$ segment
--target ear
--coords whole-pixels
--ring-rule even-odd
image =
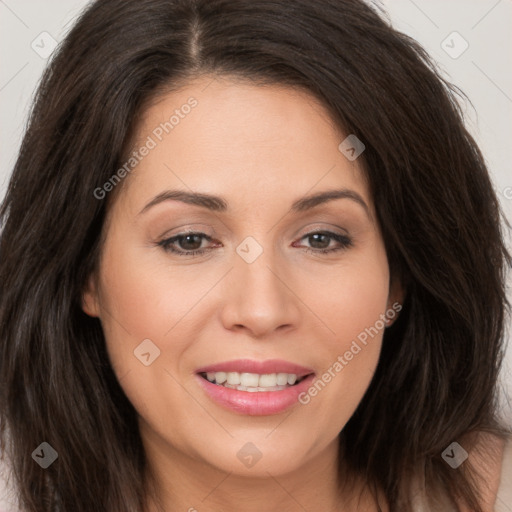
[[[96,282],[95,276],[91,274],[88,279],[87,283],[82,293],[82,301],[81,299],[82,310],[88,315],[92,317],[99,317],[100,307],[99,309],[98,288]]]
[[[388,318],[387,326],[392,325],[398,316],[400,310],[402,309],[406,294],[405,288],[399,279],[391,280],[389,294],[388,296],[387,309],[395,312],[396,313]]]

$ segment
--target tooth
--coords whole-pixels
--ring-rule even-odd
[[[297,383],[297,375],[284,373],[263,374],[263,375],[245,372],[244,373],[234,372],[206,372],[206,376],[207,380],[231,389],[235,389],[252,392],[259,391],[278,391]]]
[[[226,372],[215,372],[215,380],[217,384],[221,384],[227,381],[227,376]]]
[[[231,389],[236,389],[241,391],[254,392],[271,392],[284,390],[288,388],[288,385],[280,385],[265,387],[260,386],[256,387],[240,385],[234,385],[226,383],[222,386]]]
[[[259,386],[262,387],[272,387],[276,386],[277,382],[277,377],[275,373],[273,374],[269,374],[261,375],[259,378]]]
[[[238,385],[241,383],[240,380],[240,374],[237,372],[228,372],[227,375],[227,380],[228,384],[234,385]]]
[[[295,374],[288,374],[287,378],[287,382],[289,385],[293,385],[296,381],[297,379],[297,375]]]
[[[257,387],[259,382],[259,376],[258,374],[248,373],[241,373],[240,376],[240,381],[243,386]]]
[[[277,376],[277,385],[283,386],[287,384],[288,374],[286,373],[278,373]]]

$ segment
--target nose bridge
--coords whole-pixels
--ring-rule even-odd
[[[264,246],[253,237],[247,237],[237,246],[233,270],[230,275],[223,312],[223,321],[226,327],[230,328],[243,326],[248,329],[255,335],[262,335],[285,325],[296,325],[300,317],[297,302],[289,287],[292,283],[286,283],[288,274],[284,269],[283,259],[278,251],[271,245]],[[269,236],[265,238],[268,242],[273,237]]]

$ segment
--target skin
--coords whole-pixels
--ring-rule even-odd
[[[376,369],[384,328],[306,405],[296,404],[284,413],[255,417],[232,412],[214,403],[197,384],[195,374],[198,367],[231,359],[282,359],[313,368],[318,376],[331,367],[364,329],[372,326],[396,302],[402,303],[403,293],[399,286],[390,287],[389,266],[370,193],[363,176],[360,158],[350,162],[337,148],[346,135],[333,125],[325,108],[309,94],[278,86],[258,86],[225,78],[203,77],[187,84],[183,89],[166,94],[145,110],[136,130],[133,146],[139,148],[154,129],[192,96],[199,104],[150,152],[124,181],[109,213],[98,274],[92,276],[83,296],[83,311],[101,319],[111,363],[124,391],[139,413],[140,432],[164,510],[302,512],[306,510],[377,510],[370,497],[360,482],[340,491],[338,483],[338,435],[359,404]],[[170,188],[222,196],[228,204],[227,212],[213,212],[203,207],[167,200],[139,213],[155,196]],[[199,239],[204,255],[180,256],[166,251],[156,243],[189,229],[207,234],[213,240]],[[312,193],[341,188],[358,192],[369,211],[350,198],[336,199],[301,213],[290,213],[291,202]],[[327,231],[350,236],[354,245],[329,254],[304,250],[340,247],[334,238],[316,242],[306,234]],[[146,367],[134,355],[134,349],[146,338],[158,347],[161,355]],[[251,265],[236,253],[237,246],[250,235],[264,251]],[[242,464],[236,454],[248,441],[254,444],[263,456],[251,469]],[[178,251],[191,250],[184,240],[173,244]],[[151,499],[146,511],[158,510]]]

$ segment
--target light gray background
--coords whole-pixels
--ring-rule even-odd
[[[482,148],[507,217],[512,223],[512,149],[512,0],[375,0],[387,10],[394,26],[418,40],[438,62],[445,74],[469,96],[474,108],[467,104],[468,126]],[[3,120],[0,126],[0,198],[4,197],[6,185],[18,151],[30,102],[46,62],[30,47],[34,40],[43,46],[40,33],[47,32],[57,41],[62,40],[80,11],[88,4],[86,0],[0,0],[0,112]],[[512,403],[506,404],[505,394],[512,396],[512,349],[510,342],[502,374],[503,415],[512,423]],[[452,54],[459,53],[465,43],[457,36],[450,36],[456,30],[469,46],[458,58],[453,58],[441,47],[443,40]]]

